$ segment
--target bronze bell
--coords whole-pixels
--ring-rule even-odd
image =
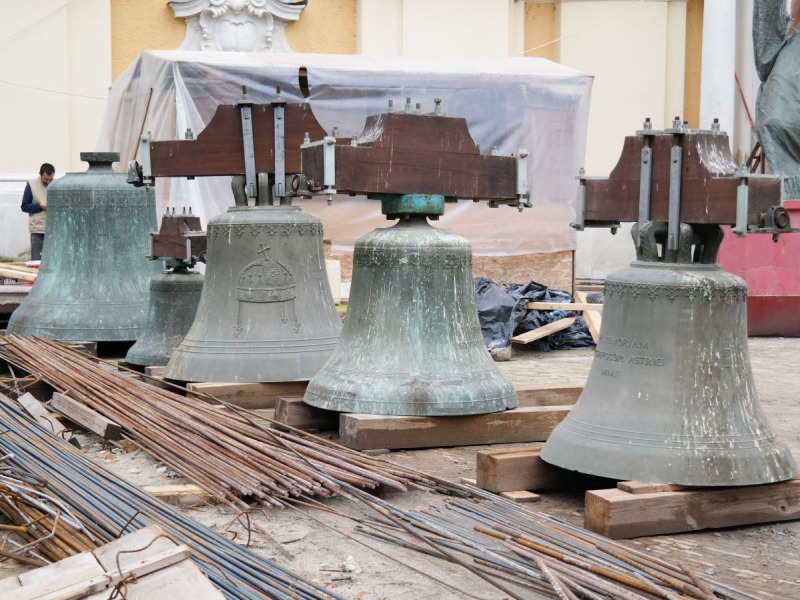
[[[703,132],[681,129],[656,134],[647,130],[641,168],[626,168],[625,154],[609,180],[581,180],[580,219],[589,216],[606,223],[640,208],[640,220],[632,229],[638,259],[627,268],[610,274],[606,280],[601,329],[590,373],[578,403],[551,435],[540,454],[545,461],[570,470],[617,479],[699,486],[733,486],[772,483],[795,477],[798,469],[785,443],[778,439],[761,407],[755,390],[748,353],[746,318],[747,289],[744,280],[722,270],[715,260],[724,233],[717,223],[733,223],[742,234],[761,232],[776,235],[792,231],[786,224],[765,228],[758,224],[761,207],[780,202],[780,179],[739,174],[734,163],[726,174],[727,138],[718,131]],[[669,178],[658,190],[668,202],[649,205],[649,195],[637,197],[624,190],[643,190],[660,177]],[[689,224],[677,220],[688,215],[705,222]],[[694,194],[681,195],[679,188],[694,190]],[[648,177],[644,187],[635,176]],[[654,214],[671,220],[653,220]],[[638,161],[637,151],[627,155]],[[629,137],[625,149],[634,147]]]
[[[472,282],[472,257],[469,241],[451,232],[430,226],[424,215],[412,215],[389,228],[376,230],[358,239],[354,249],[353,277],[345,326],[335,354],[309,383],[304,400],[314,406],[346,412],[404,415],[465,415],[501,411],[518,405],[514,388],[493,362],[482,339]]]
[[[481,155],[463,119],[442,116],[438,111],[430,115],[390,113],[369,117],[361,137],[342,144],[331,138],[303,145],[303,171],[316,190],[329,195],[333,191],[362,194],[381,201],[382,212],[390,219],[400,219],[396,225],[369,233],[356,241],[349,305],[344,328],[336,353],[310,382],[303,400],[312,406],[339,411],[397,415],[466,415],[501,411],[518,405],[514,388],[493,362],[482,338],[472,281],[470,242],[452,232],[432,227],[426,220],[443,214],[445,202],[465,198],[526,207],[524,151],[517,157]]]
[[[69,174],[51,184],[48,193],[48,215],[42,261],[36,283],[26,299],[12,315],[7,328],[10,333],[41,336],[57,340],[87,340],[109,342],[137,340],[144,328],[147,314],[149,280],[159,269],[158,265],[147,260],[150,233],[157,227],[154,193],[148,190],[132,188],[125,183],[125,175],[112,170],[112,163],[119,160],[119,154],[112,152],[81,153],[81,159],[90,165],[86,172]]]
[[[257,382],[309,380],[331,355],[339,337],[341,322],[336,312],[325,269],[320,220],[291,205],[274,206],[236,206],[211,220],[207,228],[208,233],[205,281],[194,323],[165,368],[165,378],[191,382]]]
[[[206,248],[205,232],[201,231],[200,218],[191,215],[191,208],[188,214],[177,214],[174,209],[163,216],[159,232],[152,235],[152,247],[151,260],[165,260],[169,270],[158,274],[151,279],[148,316],[144,332],[126,354],[126,363],[141,366],[164,366],[189,330],[194,320],[202,291],[204,276],[190,269],[198,259],[204,260]]]

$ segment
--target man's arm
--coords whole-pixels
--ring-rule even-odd
[[[26,183],[26,186],[23,195],[21,207],[22,211],[31,214],[35,214],[43,210],[41,206],[33,201],[33,195],[29,183]]]
[[[771,72],[778,54],[782,49],[785,43],[789,17],[785,8],[785,0],[755,0],[753,16],[753,41],[756,69],[761,81],[766,81]]]

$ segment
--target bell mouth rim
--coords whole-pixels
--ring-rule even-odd
[[[631,268],[653,269],[679,270],[702,271],[722,271],[722,266],[717,263],[712,264],[702,263],[669,263],[661,262],[639,261],[633,261],[629,264]]]

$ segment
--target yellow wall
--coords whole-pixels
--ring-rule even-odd
[[[543,4],[539,3],[525,5],[524,38],[525,57],[542,57],[556,62],[558,43],[548,43],[554,41],[557,36],[555,19],[556,11],[554,3]],[[540,48],[544,44],[548,44]]]
[[[286,36],[290,45],[296,52],[342,54],[356,54],[356,0],[310,0],[307,7],[301,13],[299,21],[286,24]]]
[[[185,27],[183,19],[176,19],[172,10],[167,4],[166,0],[114,0],[111,5],[112,49],[112,79],[116,79],[144,50],[168,50],[178,48],[184,39]]]
[[[700,124],[700,96],[702,53],[702,39],[704,0],[687,0],[686,15],[686,50],[684,84],[684,105],[683,118],[688,121],[691,127],[698,128]]]
[[[171,50],[180,47],[185,35],[185,21],[177,18],[165,0],[115,0],[111,3],[112,33],[112,78],[116,79],[144,50]],[[345,54],[356,53],[356,0],[313,0],[301,14],[300,21],[289,23],[286,28],[286,36],[293,49],[298,52]]]

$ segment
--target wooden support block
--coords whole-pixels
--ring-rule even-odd
[[[533,406],[563,406],[575,404],[583,391],[583,387],[577,386],[555,385],[545,385],[541,386],[532,386],[515,389],[520,407]]]
[[[541,500],[541,496],[532,492],[524,491],[511,491],[507,492],[501,492],[499,496],[518,503],[537,502]]]
[[[628,493],[635,494],[651,493],[658,492],[677,491],[686,490],[685,486],[671,484],[651,483],[632,481],[622,481],[617,483],[617,488]]]
[[[122,426],[105,417],[81,402],[58,392],[54,392],[53,396],[50,403],[55,410],[86,429],[95,433],[108,440],[117,440],[121,439]]]
[[[275,413],[274,420],[305,431],[312,430],[322,431],[339,429],[339,412],[317,408],[303,402],[302,397],[279,397],[275,406]]]
[[[585,528],[613,539],[620,539],[744,525],[800,519],[800,477],[786,482],[765,485],[741,487],[686,489],[679,491],[633,494],[617,489],[606,489],[587,492],[585,508]]]
[[[308,382],[301,381],[299,382],[252,383],[188,383],[186,386],[189,392],[193,392],[202,398],[204,394],[208,394],[219,400],[247,409],[274,408],[279,397],[286,396],[302,396],[305,392]]]
[[[573,303],[543,302],[529,302],[526,307],[530,310],[560,310],[581,312],[584,311],[602,311],[602,304],[588,303],[585,300],[585,293],[583,299]],[[576,292],[576,300],[577,298],[577,294],[582,292]]]
[[[163,378],[164,374],[165,366],[145,366],[144,371],[145,375]]]
[[[558,424],[569,412],[571,406],[554,406],[550,407],[525,407],[489,414],[449,417],[393,416],[351,414],[341,414],[339,426],[340,444],[359,450],[378,448],[396,449],[457,446],[483,444],[544,441]]]
[[[80,448],[78,441],[74,439],[70,430],[63,426],[53,414],[49,412],[43,404],[29,393],[25,393],[17,399],[20,405],[43,427],[55,437],[63,439]]]
[[[524,490],[564,489],[580,483],[584,476],[552,465],[540,459],[540,448],[521,449],[493,451],[478,451],[476,457],[476,478],[478,488],[497,493]]]
[[[521,344],[527,344],[555,333],[571,327],[576,320],[576,317],[563,318],[519,335],[510,338],[510,342]]]
[[[66,342],[60,342],[63,346],[76,351],[94,356],[98,356],[98,346],[96,341],[70,341]]]
[[[599,337],[601,325],[601,316],[599,312],[585,312],[583,315],[593,340],[596,345],[599,341]],[[576,291],[574,295],[579,302],[586,303],[586,292]],[[600,307],[594,310],[602,310],[602,304],[596,304],[592,305],[590,304],[587,306],[593,306]]]

